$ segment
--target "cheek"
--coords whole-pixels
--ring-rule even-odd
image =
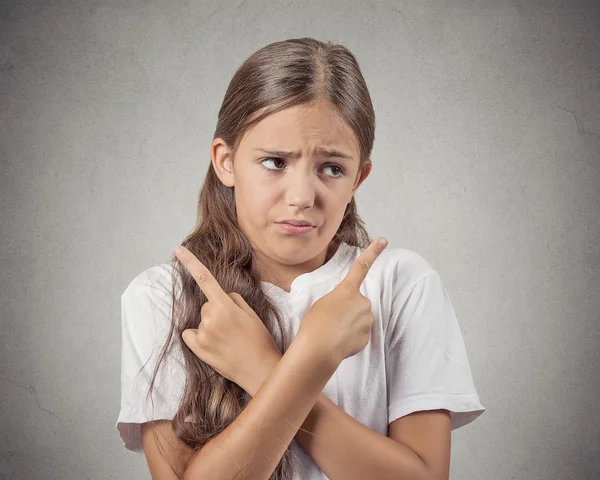
[[[337,227],[343,218],[347,205],[345,196],[337,196],[329,199],[324,203],[324,207],[325,215],[330,226],[333,227],[334,223],[337,229]]]
[[[268,189],[249,187],[245,185],[235,188],[235,199],[238,216],[250,223],[257,224],[264,224],[268,219],[269,210],[274,203],[273,199],[270,197],[270,193]]]

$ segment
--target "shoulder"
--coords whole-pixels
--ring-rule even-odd
[[[385,335],[396,330],[402,330],[408,316],[410,316],[409,309],[405,308],[409,303],[409,299],[419,297],[424,301],[428,302],[432,291],[428,288],[424,295],[420,295],[422,289],[416,288],[424,283],[424,279],[435,279],[437,273],[432,264],[422,254],[410,249],[388,245],[373,263],[361,288],[364,295],[370,299],[379,311],[382,324]],[[361,253],[357,250],[356,257]]]
[[[122,294],[123,298],[136,297],[153,294],[159,295],[171,292],[172,288],[173,263],[164,263],[152,266],[137,274],[128,284]]]
[[[409,289],[416,285],[421,280],[436,271],[432,265],[426,258],[416,251],[400,247],[393,247],[388,245],[376,260],[369,271],[369,277],[381,285],[385,285],[395,291]]]
[[[123,324],[133,329],[148,328],[149,323],[163,327],[170,324],[173,295],[172,289],[173,281],[172,275],[174,267],[172,263],[165,263],[152,266],[137,274],[129,283],[121,295],[122,318]]]

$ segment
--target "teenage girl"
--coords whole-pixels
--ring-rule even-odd
[[[123,344],[121,410],[116,424],[126,447],[145,454],[153,480],[246,479],[449,479],[451,431],[472,421],[484,411],[475,388],[465,346],[451,302],[440,277],[427,260],[415,252],[370,239],[357,212],[354,195],[371,170],[375,120],[370,96],[355,57],[344,46],[303,38],[272,43],[252,54],[233,75],[221,107],[211,148],[211,162],[200,193],[197,224],[168,263],[151,267],[134,278],[122,295]]]

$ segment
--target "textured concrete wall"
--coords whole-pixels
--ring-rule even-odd
[[[343,43],[356,54],[369,86],[378,116],[373,171],[356,196],[371,235],[386,235],[392,244],[420,252],[441,272],[458,314],[480,397],[488,411],[475,422],[453,434],[452,479],[600,479],[600,316],[600,3],[595,1],[358,1],[338,2],[242,1],[182,2],[178,1],[66,2],[3,1],[0,7],[0,280],[1,294],[0,397],[0,479],[150,479],[144,457],[125,451],[114,427],[119,408],[120,332],[120,294],[131,279],[144,268],[165,261],[194,223],[196,198],[207,164],[217,111],[232,73],[249,54],[271,41],[304,36]]]

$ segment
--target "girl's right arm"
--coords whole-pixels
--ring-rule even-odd
[[[268,479],[278,464],[285,451],[308,415],[329,379],[338,367],[339,362],[321,354],[324,350],[315,346],[315,341],[300,331],[282,358],[255,396],[237,418],[220,434],[208,443],[192,457],[183,476],[183,480],[256,479],[264,480]]]
[[[317,348],[314,340],[308,339],[308,331],[299,333],[268,378],[238,417],[220,434],[196,452],[176,437],[169,422],[158,422],[154,425],[142,425],[142,435],[144,451],[150,472],[154,480],[247,479],[268,479],[276,467],[288,446],[305,420],[327,382],[340,363],[321,354],[323,348]]]

